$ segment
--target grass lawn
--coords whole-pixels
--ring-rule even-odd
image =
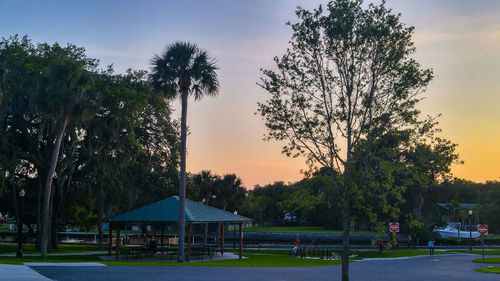
[[[90,251],[100,251],[99,247],[95,245],[75,245],[59,244],[57,249],[48,252],[51,253],[78,253]],[[0,254],[17,254],[17,244],[0,244]],[[23,244],[23,254],[39,254],[40,252],[35,250],[35,244]]]
[[[474,269],[475,271],[480,272],[487,273],[491,273],[500,274],[500,267],[486,267],[484,268],[478,268]]]
[[[289,251],[280,250],[262,251],[258,252],[249,250],[249,252],[244,254],[245,259],[239,260],[223,260],[217,261],[213,260],[205,261],[196,261],[189,263],[185,263],[154,261],[150,262],[146,261],[103,261],[99,259],[100,255],[68,256],[49,256],[47,262],[55,263],[62,262],[98,262],[110,266],[211,266],[234,267],[297,267],[320,266],[326,266],[339,265],[341,261],[306,259],[291,257],[288,254]],[[39,256],[33,257],[24,257],[20,258],[14,257],[0,257],[0,264],[13,264],[20,265],[26,262],[40,262]]]
[[[500,257],[495,257],[493,258],[485,258],[484,260],[481,258],[480,258],[473,260],[474,262],[481,263],[491,263],[500,264]]]
[[[290,250],[277,249],[267,250],[248,249],[243,252],[245,259],[240,260],[222,260],[194,261],[190,263],[181,263],[164,261],[103,261],[99,259],[99,255],[87,255],[53,256],[49,256],[48,262],[98,262],[110,266],[210,266],[233,267],[298,267],[321,266],[331,266],[341,264],[340,260],[325,260],[289,257]],[[351,259],[351,262],[365,258],[394,258],[394,251],[385,251],[379,256],[377,250],[370,250],[368,251],[354,251],[351,253],[359,255],[355,258]],[[24,257],[20,258],[14,257],[0,257],[0,263],[9,264],[22,264],[25,262],[40,262],[38,255],[31,257]],[[397,257],[402,257],[422,255],[429,255],[427,250],[402,249],[397,251]],[[449,253],[442,251],[436,251],[436,255]],[[335,252],[340,254],[340,250]]]
[[[324,260],[304,259],[287,256],[289,254],[283,255],[270,254],[248,253],[244,254],[245,259],[239,260],[221,260],[217,261],[213,260],[205,261],[196,261],[188,263],[184,263],[180,264],[175,262],[145,262],[123,261],[115,262],[117,261],[112,261],[100,262],[110,266],[206,266],[229,267],[299,267],[322,266],[329,266],[338,265],[342,262],[338,260]]]
[[[332,230],[321,227],[305,227],[283,226],[273,226],[271,227],[259,227],[245,228],[243,232],[259,232],[290,233],[306,233],[311,234],[315,233],[320,234],[340,234],[343,232],[340,230]],[[365,231],[351,231],[352,234],[375,234],[375,232]]]
[[[393,250],[384,250],[382,254],[378,255],[378,250],[369,250],[367,251],[351,251],[359,256],[357,257],[360,258],[393,258],[395,257],[394,252]],[[429,255],[429,251],[427,250],[403,249],[398,249],[396,252],[396,257],[405,257],[414,256]],[[445,254],[449,254],[448,252],[442,251],[435,251],[435,255]]]

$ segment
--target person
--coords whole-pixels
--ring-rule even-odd
[[[380,255],[383,251],[384,243],[383,238],[380,238],[378,242],[379,250],[378,254]]]
[[[297,254],[300,249],[300,241],[297,235],[295,242],[295,246],[293,248],[293,254],[296,255],[297,255]]]
[[[317,247],[318,243],[318,241],[317,234],[314,234],[312,241],[313,247]]]
[[[432,256],[434,255],[434,242],[433,240],[429,240],[428,245],[431,257]]]
[[[408,249],[411,249],[412,247],[412,239],[411,235],[408,235]]]
[[[386,243],[386,250],[391,250],[393,247],[392,241],[391,243],[390,241]]]

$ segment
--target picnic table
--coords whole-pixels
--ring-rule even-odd
[[[195,244],[191,245],[191,257],[201,259],[203,259],[205,256],[210,258],[211,260],[215,254],[216,244]]]

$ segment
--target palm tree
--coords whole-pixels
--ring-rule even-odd
[[[210,197],[213,191],[212,189],[213,189],[214,184],[217,179],[217,175],[212,175],[210,170],[203,170],[199,174],[195,175],[194,180],[194,184],[200,189],[199,191],[201,194],[201,200],[204,204],[209,205]]]
[[[210,170],[204,170],[199,174],[195,175],[194,182],[195,186],[199,188],[200,196],[201,197],[200,201],[209,206],[210,197],[212,196],[214,186],[218,178],[216,175],[212,175]],[[205,223],[204,228],[205,233],[204,234],[204,239],[203,241],[206,245],[208,234],[208,223]]]
[[[188,96],[193,95],[196,101],[206,95],[215,97],[218,93],[219,87],[219,82],[216,72],[217,68],[215,64],[215,60],[210,57],[207,51],[200,49],[197,45],[187,42],[177,42],[168,45],[160,55],[155,55],[152,60],[152,71],[151,75],[153,86],[155,90],[162,93],[169,99],[181,98],[181,133],[180,156],[180,175],[179,198],[179,219],[178,223],[179,231],[179,242],[178,261],[183,263],[184,259],[185,210],[186,190],[185,184],[186,178],[186,164],[187,112]]]

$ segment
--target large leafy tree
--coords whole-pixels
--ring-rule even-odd
[[[180,151],[180,173],[179,196],[179,243],[178,262],[184,262],[185,217],[186,183],[186,150],[187,128],[187,114],[188,98],[191,94],[197,101],[204,96],[214,96],[218,94],[219,88],[219,83],[216,71],[217,69],[215,62],[209,55],[207,51],[200,49],[197,45],[186,42],[177,42],[166,46],[166,47],[160,55],[155,55],[152,60],[153,66],[151,76],[154,89],[164,94],[168,99],[181,98],[181,128]]]
[[[46,178],[44,191],[42,199],[43,205],[41,217],[41,239],[40,247],[42,260],[47,260],[49,222],[50,199],[51,197],[53,180],[58,160],[62,140],[67,127],[70,122],[76,122],[90,117],[92,113],[88,95],[88,91],[91,87],[91,77],[90,72],[96,65],[96,61],[86,57],[84,53],[84,49],[69,45],[66,47],[62,47],[56,43],[51,46],[47,44],[43,44],[39,47],[40,51],[39,55],[47,61],[45,68],[41,75],[40,91],[36,99],[39,110],[46,117],[53,120],[59,129],[54,142],[52,156],[50,166]]]
[[[0,42],[0,157],[0,196],[3,200],[1,204],[3,211],[9,210],[16,215],[16,221],[19,221],[19,211],[17,207],[17,196],[21,183],[27,192],[27,198],[31,193],[31,189],[26,189],[26,179],[23,175],[34,171],[26,159],[28,146],[33,145],[30,138],[26,138],[26,134],[34,134],[31,125],[36,118],[32,118],[34,111],[32,104],[33,96],[36,91],[35,82],[40,70],[39,59],[32,56],[37,48],[25,37],[21,38],[15,36],[7,39],[3,38]]]
[[[2,91],[6,104],[2,106],[3,116],[2,120],[8,133],[5,137],[20,140],[12,143],[12,151],[17,153],[16,159],[31,169],[31,173],[22,173],[28,178],[34,176],[46,178],[39,192],[44,193],[41,197],[41,232],[41,258],[46,259],[51,207],[52,186],[61,147],[66,129],[70,123],[75,123],[89,116],[89,111],[92,107],[84,106],[88,90],[91,84],[91,72],[96,65],[96,61],[85,56],[84,50],[73,45],[63,47],[56,43],[52,45],[44,44],[33,45],[27,37],[20,39],[16,36],[2,41],[0,60],[2,81]]]
[[[255,188],[249,191],[247,196],[242,205],[242,213],[247,216],[254,218],[260,223],[267,225],[269,224],[274,225],[281,223],[286,212],[280,207],[280,202],[284,200],[285,195],[287,191],[287,185],[283,182],[275,182],[275,183],[262,186],[257,185]]]
[[[34,44],[26,37],[14,36],[0,41],[0,91],[3,99],[0,105],[0,211],[17,215],[16,198],[21,187],[26,191],[24,220],[29,226],[36,223],[39,235],[42,209],[42,198],[57,137],[61,131],[61,118],[70,113],[70,119],[60,139],[60,147],[49,196],[48,248],[57,246],[55,234],[62,226],[72,226],[85,229],[100,221],[103,216],[153,202],[157,197],[173,195],[178,184],[178,123],[171,120],[171,108],[164,98],[154,93],[146,71],[129,71],[120,75],[114,74],[112,68],[105,71],[97,70],[97,62],[86,57],[83,49],[70,45],[63,47],[56,44]],[[37,244],[41,241],[38,235]]]
[[[349,280],[349,230],[352,193],[357,189],[356,174],[353,168],[353,152],[361,141],[371,140],[374,127],[385,132],[403,129],[418,122],[419,111],[415,107],[419,100],[419,96],[432,78],[432,70],[423,69],[411,56],[416,50],[411,39],[414,29],[402,23],[399,15],[386,8],[384,3],[363,8],[362,1],[337,0],[328,3],[325,10],[321,7],[311,11],[300,8],[296,11],[299,21],[291,25],[293,33],[289,48],[281,58],[275,58],[276,70],[264,70],[261,85],[271,96],[266,102],[260,103],[258,111],[264,120],[268,131],[268,138],[287,142],[282,151],[289,156],[305,156],[310,167],[323,166],[342,191],[343,246],[342,263],[342,280]]]

